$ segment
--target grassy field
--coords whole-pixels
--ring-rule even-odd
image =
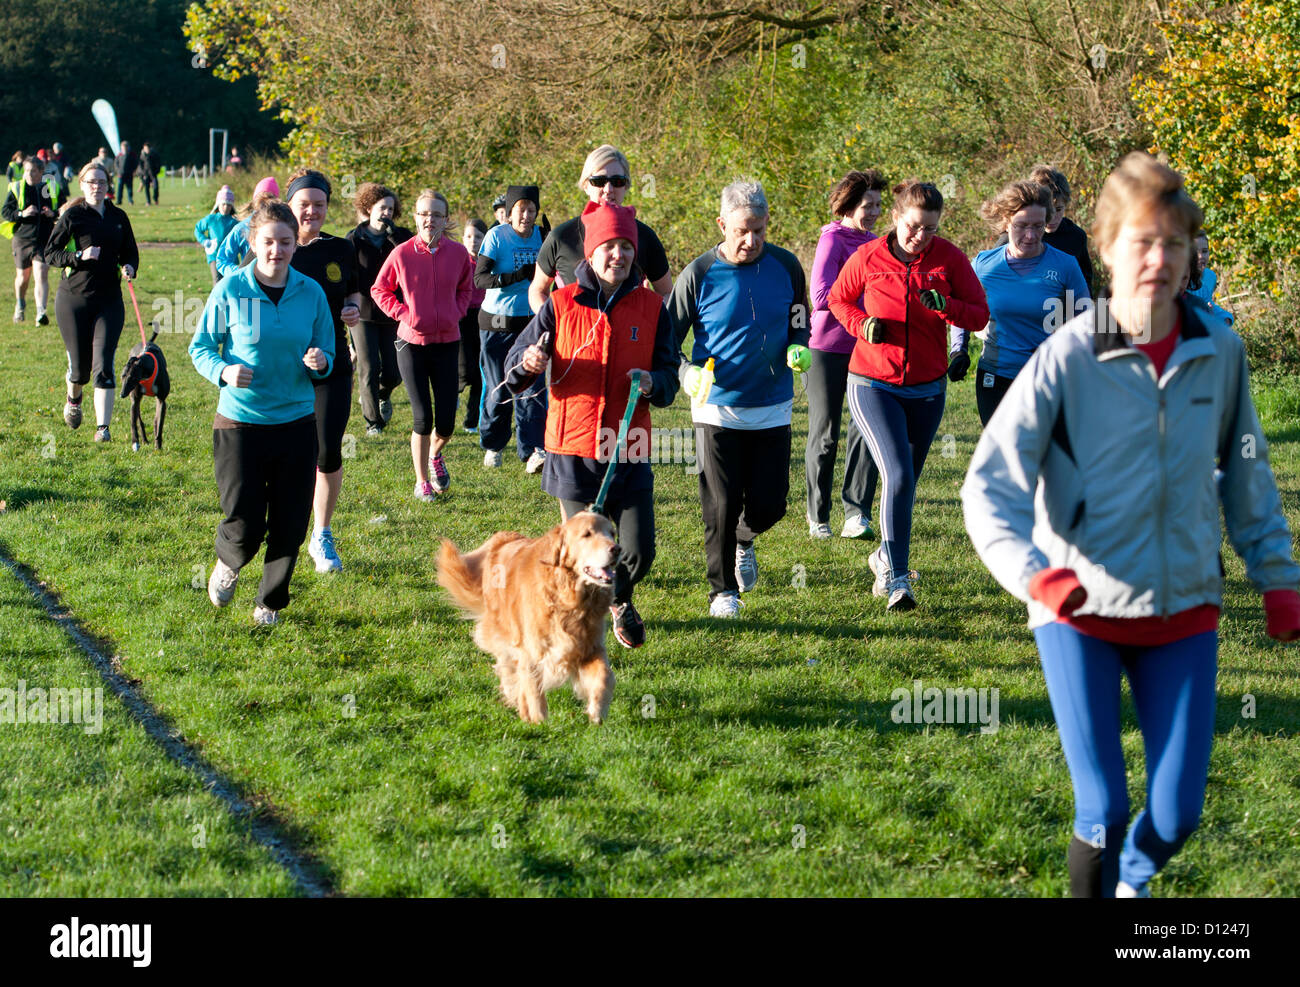
[[[491,667],[434,583],[433,554],[442,537],[468,548],[504,527],[539,534],[558,519],[555,504],[509,455],[504,469],[485,472],[475,438],[458,434],[447,449],[452,491],[427,506],[411,499],[407,402],[399,391],[391,432],[372,440],[354,411],[336,532],[344,573],[318,577],[304,556],[281,627],[259,634],[251,627],[254,563],[229,610],[215,611],[204,594],[218,512],[210,442],[216,390],[191,369],[183,332],[160,336],[174,380],[164,452],[131,453],[120,406],[111,445],[95,446],[89,426],[72,433],[61,422],[63,353],[56,328],[4,325],[0,361],[0,547],[34,571],[114,652],[142,692],[209,761],[290,829],[339,893],[351,895],[873,895],[1066,896],[1071,791],[1023,607],[1001,590],[974,557],[961,525],[958,489],[979,431],[970,381],[950,389],[948,409],[918,493],[912,563],[920,572],[917,612],[890,616],[870,593],[869,543],[809,541],[802,513],[806,399],[797,397],[789,516],[758,542],[761,579],[737,622],[709,620],[696,479],[682,463],[656,467],[659,559],[636,599],[649,627],[647,647],[628,653],[609,638],[618,683],[607,724],[592,728],[568,692],[552,696],[550,723],[526,727],[498,703]],[[67,725],[0,727],[0,894],[285,894],[295,886],[198,785],[166,761],[107,696],[102,734]],[[1159,896],[1300,895],[1300,684],[1294,653],[1266,639],[1261,604],[1228,550],[1229,590],[1222,619],[1217,734],[1202,828],[1153,884]],[[10,576],[0,571],[1,689],[20,679],[54,686],[93,685],[95,677]],[[925,686],[999,689],[1000,729],[893,723],[891,692]],[[138,285],[146,316],[207,295],[207,267],[194,244],[145,249]],[[1278,384],[1256,389],[1290,523],[1300,521],[1300,386]],[[130,210],[140,241],[185,241],[213,192],[164,188],[162,207]],[[1134,806],[1144,803],[1141,740],[1129,705],[1124,739]],[[655,416],[659,427],[687,427],[690,412],[681,404]],[[207,848],[190,846],[198,817],[209,820]]]

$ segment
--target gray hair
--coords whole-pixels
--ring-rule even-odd
[[[766,216],[769,211],[767,199],[761,183],[747,180],[737,180],[723,189],[721,197],[721,208],[720,215],[724,217],[736,211],[740,211],[759,216]]]

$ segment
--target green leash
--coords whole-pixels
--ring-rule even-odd
[[[618,460],[619,450],[623,447],[638,401],[642,397],[639,384],[640,374],[633,378],[627,406],[622,418],[614,449],[603,480],[595,500],[588,508],[591,512],[606,516],[604,506]]]

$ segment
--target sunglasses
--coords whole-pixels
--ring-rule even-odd
[[[588,182],[593,186],[597,188],[603,188],[606,184],[610,184],[615,188],[623,188],[629,186],[629,180],[626,176],[618,175],[609,176],[605,175],[593,175],[588,178]]]

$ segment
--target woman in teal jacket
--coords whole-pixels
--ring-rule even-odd
[[[255,261],[213,288],[189,351],[197,371],[221,389],[213,433],[214,467],[224,519],[217,528],[216,559],[208,589],[212,604],[222,608],[232,600],[240,571],[257,553],[265,536],[266,556],[253,619],[257,625],[273,625],[289,600],[289,584],[311,515],[317,452],[314,381],[327,377],[335,359],[335,327],[324,292],[314,280],[290,268],[299,227],[291,210],[281,202],[267,202],[250,217],[249,229]]]

